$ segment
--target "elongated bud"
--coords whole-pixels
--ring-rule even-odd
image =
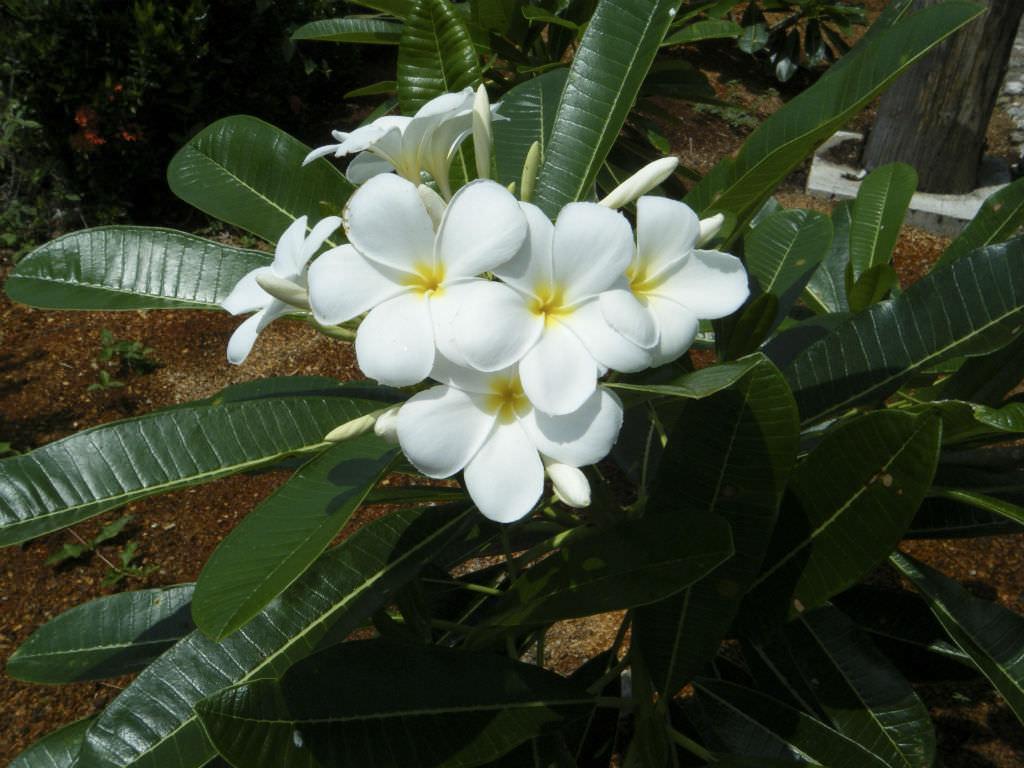
[[[338,442],[362,435],[374,428],[375,423],[378,419],[379,413],[371,413],[356,418],[340,425],[327,434],[323,440],[327,442]]]
[[[535,141],[530,147],[527,154],[522,173],[520,187],[520,199],[524,202],[531,202],[534,191],[541,158],[541,146],[539,141]]]
[[[700,233],[696,245],[700,247],[713,240],[721,229],[725,219],[724,214],[718,213],[711,217],[700,220]]]
[[[261,288],[273,297],[290,305],[306,309],[310,308],[308,291],[304,288],[291,281],[277,276],[273,274],[265,273],[256,276],[256,282]]]
[[[398,435],[397,431],[399,406],[398,406],[386,410],[379,414],[374,425],[374,431],[377,436],[392,444],[398,444]]]
[[[679,158],[670,156],[652,162],[642,168],[624,181],[600,201],[601,205],[614,209],[620,208],[634,201],[654,188],[671,176],[679,164]]]
[[[477,90],[473,106],[472,125],[477,177],[481,179],[490,179],[491,149],[493,141],[493,134],[491,120],[491,110],[488,95],[485,88],[482,84]]]
[[[418,193],[432,221],[435,232],[440,225],[446,206],[444,199],[430,187],[420,184],[417,188]]]
[[[553,461],[546,461],[546,471],[552,482],[555,495],[562,503],[574,508],[585,508],[591,504],[591,489],[587,478],[579,468]]]

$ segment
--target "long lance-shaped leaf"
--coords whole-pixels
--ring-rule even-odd
[[[289,670],[279,682],[257,681],[223,691],[197,706],[203,725],[221,754],[237,765],[306,765],[356,765],[370,768],[466,768],[491,762],[539,733],[542,728],[584,713],[594,699],[578,685],[544,669],[494,654],[376,640],[344,643],[305,660]],[[380,735],[387,734],[384,748]]]
[[[327,547],[375,485],[387,472],[398,450],[370,433],[353,439],[343,441],[312,459],[270,497],[244,518],[216,549],[204,567],[197,584],[192,610],[197,626],[212,639],[221,639],[243,625],[306,570]]]
[[[1019,720],[1024,721],[1024,618],[998,604],[971,596],[961,585],[911,557],[898,552],[891,556],[890,561],[922,594],[936,617],[959,647],[965,652],[1005,699]]]
[[[199,701],[235,684],[281,675],[288,666],[313,652],[328,630],[342,638],[387,601],[393,590],[412,577],[441,550],[468,514],[438,507],[430,510],[405,510],[374,521],[325,555],[300,579],[240,631],[217,644],[195,631],[154,662],[108,706],[88,732],[77,768],[200,768],[216,753],[199,724],[193,708]]]
[[[72,232],[40,246],[20,261],[5,283],[5,291],[12,300],[38,308],[95,310],[162,309],[216,309],[241,278],[251,270],[269,265],[272,257],[262,252],[232,247],[173,230],[143,227],[110,226]]]
[[[974,218],[944,252],[937,263],[938,268],[958,259],[981,247],[1009,239],[1024,225],[1024,179],[1018,179],[1011,184],[1001,188],[987,198]]]
[[[306,166],[302,163],[310,148],[283,131],[254,117],[232,116],[217,121],[194,136],[171,160],[167,173],[169,187],[178,197],[209,215],[247,230],[269,242],[275,242],[295,219],[307,214],[310,226],[325,215],[338,215],[353,189],[351,183],[324,157]],[[341,242],[339,233],[327,242],[332,245]]]
[[[564,68],[549,72],[515,86],[502,98],[499,113],[506,120],[495,120],[493,124],[495,157],[498,181],[504,185],[520,182],[526,157],[533,142],[539,142],[542,158],[550,138],[559,99],[569,70]]]
[[[53,619],[33,633],[8,660],[6,671],[11,677],[31,682],[57,684],[112,677],[140,670],[194,629],[189,609],[194,585],[185,584],[177,586],[121,593],[103,597],[75,607]]]
[[[877,33],[868,35],[812,86],[793,99],[761,125],[746,141],[736,158],[727,160],[707,175],[686,198],[686,202],[703,215],[716,211],[730,212],[738,218],[736,233],[741,232],[781,180],[852,116],[881,92],[900,74],[944,39],[984,11],[982,6],[958,0],[926,8]]]
[[[768,627],[821,604],[853,584],[884,561],[906,531],[934,476],[940,446],[941,420],[931,414],[916,417],[891,411],[879,411],[859,418],[830,432],[793,474],[762,572],[745,600],[743,619]]]
[[[22,752],[9,764],[8,768],[73,768],[79,751],[87,730],[95,718],[86,718],[70,724],[44,736]]]
[[[811,277],[804,292],[804,302],[817,313],[833,313],[848,312],[849,308],[846,292],[845,277],[850,255],[850,232],[853,202],[848,200],[837,203],[830,216],[833,228],[833,238],[828,252],[816,271]]]
[[[736,361],[722,363],[678,376],[669,383],[648,384],[623,382],[612,382],[607,385],[619,391],[633,393],[626,396],[627,407],[654,399],[667,398],[699,399],[713,395],[735,384],[757,367],[766,363],[766,359],[761,353],[755,353]],[[644,375],[636,377],[642,381]]]
[[[292,33],[291,40],[398,45],[401,35],[402,25],[391,21],[353,17],[315,21],[305,24]]]
[[[945,268],[934,271],[894,300],[870,307],[806,349],[783,371],[794,390],[804,424],[842,413],[858,403],[882,401],[918,369],[956,355],[980,355],[1007,345],[1024,326],[1024,237],[1006,243],[987,247]]]
[[[381,402],[347,396],[345,388],[336,389],[336,393],[183,406],[89,429],[24,454],[0,461],[0,546],[14,544],[75,523],[136,499],[268,465],[289,455],[320,450],[327,447],[322,438],[335,426],[383,407]]]
[[[908,207],[917,186],[918,176],[913,167],[903,163],[892,163],[873,170],[863,181],[853,205],[849,238],[850,258],[853,281],[857,281],[873,267],[889,263]]]
[[[601,166],[618,135],[679,4],[679,0],[600,0],[574,59],[559,105],[552,134],[538,179],[536,203],[553,218],[565,204],[587,197]]]
[[[688,405],[672,429],[647,506],[647,515],[659,514],[685,518],[696,529],[708,515],[721,515],[731,524],[735,555],[680,595],[637,609],[634,618],[634,641],[643,654],[656,687],[668,697],[702,669],[713,656],[732,623],[745,591],[758,573],[774,527],[779,502],[795,460],[799,433],[797,407],[784,380],[775,367],[765,360],[729,390]]]

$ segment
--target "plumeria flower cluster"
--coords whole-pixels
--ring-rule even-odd
[[[492,108],[482,88],[437,97],[411,117],[383,117],[352,132],[333,134],[340,143],[314,150],[306,160],[359,152],[349,164],[349,178],[360,183],[340,217],[324,218],[306,236],[306,218],[298,219],[281,237],[273,265],[245,276],[223,305],[232,313],[259,311],[240,326],[228,346],[231,363],[244,360],[258,332],[274,318],[290,311],[309,311],[322,327],[358,322],[354,347],[362,373],[386,385],[405,387],[433,381],[398,408],[338,428],[327,438],[337,439],[374,426],[378,434],[397,440],[406,456],[426,477],[449,478],[462,471],[468,492],[481,512],[493,520],[510,523],[530,513],[543,495],[545,474],[561,502],[580,508],[590,503],[590,486],[581,469],[604,459],[615,443],[624,417],[620,400],[599,381],[611,371],[634,372],[669,362],[687,352],[702,320],[732,314],[748,297],[747,275],[739,258],[703,247],[721,228],[721,216],[702,221],[683,203],[646,194],[676,169],[675,157],[652,163],[599,202],[568,203],[552,222],[540,209],[489,179]],[[478,177],[451,195],[448,173],[451,160],[463,140],[473,134]],[[330,248],[305,266],[340,224],[348,243]],[[618,209],[636,201],[636,230]]]

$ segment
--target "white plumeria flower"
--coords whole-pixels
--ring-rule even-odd
[[[355,346],[360,369],[368,376],[391,386],[413,385],[427,377],[434,363],[435,347],[450,358],[460,359],[451,341],[451,324],[460,302],[476,288],[490,284],[474,276],[493,270],[513,256],[519,249],[527,233],[527,222],[512,194],[493,181],[475,181],[460,189],[445,210],[435,233],[433,220],[416,186],[394,175],[381,175],[370,180],[352,195],[343,214],[349,244],[329,250],[311,265],[309,280],[310,302],[315,318],[323,324],[338,324],[369,311],[358,329]]]
[[[228,343],[227,356],[230,363],[237,364],[244,362],[251,350],[259,333],[275,319],[292,311],[293,306],[271,295],[259,285],[258,280],[263,277],[286,281],[300,287],[306,287],[306,266],[309,260],[342,223],[341,217],[333,216],[323,218],[306,237],[307,217],[302,215],[287,228],[278,241],[272,266],[258,268],[245,275],[220,305],[233,315],[256,312],[236,329]]]
[[[700,319],[718,319],[731,314],[742,305],[749,295],[747,274],[741,261],[734,256],[717,251],[696,249],[698,242],[713,235],[722,222],[711,218],[706,226],[686,204],[661,197],[644,196],[637,203],[637,247],[626,272],[630,291],[644,308],[657,331],[657,345],[650,351],[652,365],[660,365],[676,359],[688,349],[697,333]],[[606,319],[617,329],[620,318],[613,309],[602,303]]]
[[[456,151],[472,131],[475,94],[470,86],[459,92],[440,95],[423,105],[414,116],[384,116],[349,133],[331,131],[339,143],[314,149],[304,160],[304,165],[328,154],[337,157],[360,152],[349,164],[346,175],[354,184],[361,184],[376,175],[393,171],[415,184],[420,184],[422,170],[429,173],[446,197],[450,197],[449,170]]]
[[[644,309],[624,286],[623,274],[634,253],[632,227],[621,214],[594,203],[571,203],[562,209],[554,226],[535,205],[520,203],[530,224],[530,235],[514,258],[493,271],[504,283],[491,282],[467,294],[455,322],[455,343],[467,364],[483,372],[502,369],[520,360],[519,373],[527,396],[536,407],[549,414],[565,414],[575,411],[594,393],[601,369],[636,370],[645,367],[650,357],[643,349],[657,343],[656,330]],[[621,331],[617,332],[607,322],[600,306],[607,303]]]
[[[546,415],[533,407],[524,391],[515,367],[492,373],[482,373],[453,365],[442,359],[431,375],[443,383],[417,394],[400,407],[397,426],[399,442],[406,456],[425,476],[444,479],[464,470],[465,485],[471,497],[484,516],[505,524],[522,518],[534,508],[543,493],[545,463],[577,467],[593,464],[606,456],[617,438],[623,419],[622,405],[615,395],[602,388],[596,391],[573,413],[557,416]],[[580,504],[589,494],[577,487],[571,495]],[[570,474],[561,469],[555,473]]]

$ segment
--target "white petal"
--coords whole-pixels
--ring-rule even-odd
[[[637,257],[640,267],[648,277],[653,277],[680,260],[693,250],[700,234],[700,222],[695,212],[684,203],[660,197],[644,196],[637,202]]]
[[[341,224],[341,218],[337,216],[328,216],[318,222],[313,228],[302,244],[296,261],[296,265],[300,271],[323,244],[338,228]]]
[[[589,482],[583,472],[576,467],[557,462],[545,462],[546,471],[552,482],[553,489],[557,498],[566,505],[575,508],[587,508],[591,502],[591,490]]]
[[[481,281],[472,283],[472,289],[464,292],[461,307],[456,314],[453,326],[455,343],[463,358],[473,367],[483,371],[494,371],[508,367],[523,357],[537,341],[544,326],[544,318],[529,311],[525,298],[507,286],[496,282]]]
[[[725,218],[722,213],[718,213],[710,217],[700,220],[700,234],[697,241],[696,246],[701,247],[715,238],[722,228]]]
[[[417,263],[429,265],[433,262],[434,231],[431,220],[414,185],[407,180],[391,174],[382,174],[369,180],[352,195],[343,214],[349,242],[367,258],[390,267],[412,272]]]
[[[520,248],[527,234],[527,221],[514,196],[504,187],[492,181],[480,180],[466,185],[459,190],[448,205],[438,233],[437,244],[437,258],[445,267],[446,276],[470,277],[493,270],[513,257]]]
[[[520,362],[520,376],[525,394],[535,407],[549,414],[565,414],[577,410],[594,393],[598,372],[595,360],[575,335],[561,323],[551,322],[545,327],[540,339]]]
[[[509,523],[525,517],[534,507],[543,493],[544,469],[539,455],[517,421],[505,424],[497,424],[465,469],[465,482],[470,495],[482,514],[495,522]]]
[[[520,419],[524,428],[538,450],[543,454],[559,462],[576,467],[593,464],[603,459],[610,451],[616,440],[623,421],[623,408],[618,398],[606,389],[599,388],[580,408],[571,413],[563,415],[550,415],[534,410]]]
[[[419,108],[415,114],[413,119],[425,117],[447,117],[451,114],[456,114],[465,110],[471,109],[475,98],[474,90],[468,86],[460,91],[442,94],[432,99]]]
[[[632,229],[622,214],[595,203],[569,203],[559,214],[554,228],[553,251],[554,276],[556,284],[565,290],[566,299],[571,302],[602,292],[620,278],[631,261],[634,249]]]
[[[672,156],[658,159],[646,165],[628,178],[609,193],[605,198],[600,201],[601,205],[614,209],[620,208],[635,200],[656,187],[672,175],[679,164],[679,158]]]
[[[272,297],[258,285],[257,276],[262,275],[274,275],[272,267],[263,267],[252,271],[243,276],[225,299],[221,302],[221,306],[232,315],[236,315],[255,311],[264,308],[272,301]]]
[[[415,146],[406,141],[403,130],[398,127],[392,127],[374,141],[368,145],[367,151],[392,165],[399,174],[414,183],[419,183],[419,174],[418,153]]]
[[[658,296],[649,296],[647,302],[659,327],[659,343],[653,354],[652,365],[661,365],[678,358],[690,347],[699,329],[698,316],[688,308],[668,299]]]
[[[296,279],[301,271],[301,266],[297,263],[302,247],[305,236],[308,218],[304,215],[292,222],[280,237],[277,243],[272,268],[277,275],[288,279]]]
[[[509,377],[515,374],[515,369],[511,368],[503,371],[489,373],[480,371],[456,364],[441,354],[437,354],[430,374],[430,378],[440,383],[445,384],[470,393],[488,395],[494,392],[492,385],[496,379]]]
[[[701,319],[716,319],[727,316],[740,307],[749,295],[747,274],[741,261],[736,257],[716,251],[694,250],[682,264],[672,269],[652,292],[688,307]]]
[[[611,327],[604,317],[598,301],[592,300],[579,307],[563,321],[581,341],[596,361],[606,368],[622,372],[634,372],[648,368],[651,364],[651,352],[632,343]]]
[[[354,157],[349,163],[345,171],[346,178],[355,185],[360,185],[375,176],[380,174],[394,172],[395,168],[390,162],[370,152],[362,152]]]
[[[628,288],[617,288],[599,294],[599,302],[603,316],[612,328],[634,344],[645,349],[653,347],[657,342],[658,337],[657,328],[652,316]]]
[[[320,324],[331,325],[344,322],[409,289],[401,283],[402,273],[375,264],[364,258],[350,245],[346,244],[330,250],[318,257],[309,268],[308,282],[310,303],[315,318]]]
[[[448,386],[436,386],[415,395],[403,404],[398,414],[398,438],[402,449],[411,462],[425,475],[435,478],[449,477],[462,469],[477,452],[494,423],[494,416],[486,413],[469,394]]]
[[[433,323],[435,344],[439,352],[450,361],[460,366],[469,366],[468,362],[457,345],[455,338],[457,313],[480,284],[487,281],[469,278],[449,283],[445,283],[442,290],[434,293],[429,298],[431,315]]]
[[[248,356],[260,332],[276,319],[288,313],[292,309],[282,302],[272,299],[269,305],[245,320],[234,332],[229,340],[227,348],[227,356],[229,363],[237,365],[242,363]]]
[[[529,203],[519,203],[527,221],[529,231],[519,250],[513,258],[494,270],[494,274],[510,285],[525,293],[531,294],[536,292],[539,286],[549,287],[554,285],[554,277],[552,259],[552,244],[554,225],[538,207]]]
[[[418,383],[427,377],[433,364],[435,353],[430,315],[426,298],[416,293],[404,293],[375,307],[362,322],[358,330],[355,345],[359,366],[366,376],[389,386],[406,386]]]
[[[339,144],[335,144],[331,145],[326,145],[313,149],[304,159],[302,165],[305,166],[317,159],[336,153],[340,146]]]

